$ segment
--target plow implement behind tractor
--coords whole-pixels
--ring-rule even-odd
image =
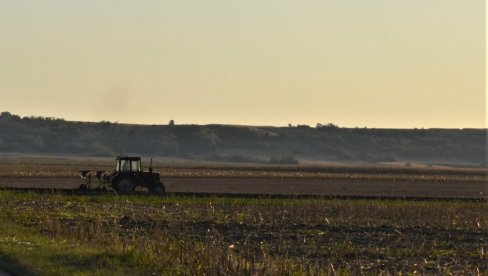
[[[128,194],[134,191],[138,187],[147,188],[150,193],[161,195],[165,193],[165,188],[161,180],[158,172],[153,172],[152,167],[152,160],[151,158],[150,166],[148,171],[143,171],[141,164],[141,157],[137,156],[117,156],[114,170],[110,173],[105,171],[96,171],[93,173],[87,170],[80,170],[80,175],[84,182],[79,186],[80,190],[106,190],[107,188],[111,188],[121,194]],[[97,179],[92,179],[93,177]]]

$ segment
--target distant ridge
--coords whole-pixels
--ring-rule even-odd
[[[86,122],[66,121],[61,119],[38,117],[21,117],[4,111],[0,116],[0,152],[8,152],[54,154],[70,154],[104,156],[111,156],[117,153],[124,154],[134,153],[155,156],[178,157],[209,161],[273,163],[294,164],[301,160],[330,160],[376,162],[411,162],[458,164],[478,166],[486,166],[486,153],[487,129],[399,129],[343,128],[330,124],[313,127],[303,125],[284,127],[210,124],[206,125],[145,125],[102,122]]]

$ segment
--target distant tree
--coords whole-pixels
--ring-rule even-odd
[[[338,125],[337,125],[333,123],[328,123],[324,125],[320,123],[317,123],[316,126],[316,128],[339,128]]]
[[[19,120],[21,119],[20,116],[11,114],[10,112],[3,112],[0,114],[0,118],[5,119],[15,119]]]
[[[168,124],[170,126],[174,126],[175,124],[174,120],[170,120]]]
[[[9,112],[1,112],[0,117],[4,117],[8,118],[12,116],[13,115]]]
[[[288,125],[289,128],[292,128],[293,126],[290,122]]]
[[[332,128],[338,128],[338,125],[337,125],[333,123],[329,123],[325,125],[325,127]]]

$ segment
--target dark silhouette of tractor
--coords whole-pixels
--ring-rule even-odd
[[[115,167],[112,173],[108,173],[104,171],[96,171],[97,182],[92,183],[92,172],[84,170],[79,172],[84,183],[80,185],[80,190],[90,190],[95,189],[100,190],[104,190],[110,185],[115,191],[121,194],[127,194],[133,192],[138,187],[142,187],[147,188],[150,193],[161,195],[165,193],[165,188],[161,180],[158,172],[152,172],[152,158],[150,164],[149,171],[143,171],[141,164],[141,157],[137,156],[117,156]]]

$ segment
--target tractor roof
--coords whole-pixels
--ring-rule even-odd
[[[125,160],[136,161],[141,160],[141,157],[139,156],[120,156],[118,155],[116,159],[119,160]]]

